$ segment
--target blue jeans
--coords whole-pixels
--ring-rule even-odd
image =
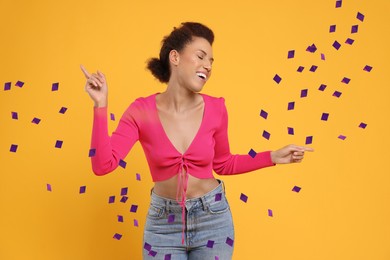
[[[151,201],[145,225],[143,243],[143,259],[168,260],[228,260],[232,258],[234,242],[234,231],[232,217],[229,205],[225,196],[225,192],[223,182],[219,180],[220,184],[215,189],[200,197],[186,200],[185,218],[186,216],[184,244],[182,244],[182,207],[173,199],[163,198],[157,195],[152,190],[151,197]]]

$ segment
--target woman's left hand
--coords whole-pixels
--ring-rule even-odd
[[[299,146],[291,144],[284,147],[278,150],[274,151],[271,152],[271,158],[273,162],[273,163],[278,164],[299,163],[303,160],[305,151],[313,152],[314,150],[315,149],[309,147]]]

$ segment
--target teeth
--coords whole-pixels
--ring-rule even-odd
[[[195,73],[200,77],[204,79],[206,79],[207,78],[205,74],[200,72]]]

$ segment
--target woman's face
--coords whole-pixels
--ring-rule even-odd
[[[183,48],[184,49],[177,54],[177,63],[173,64],[176,70],[177,79],[180,85],[184,86],[192,91],[197,92],[201,91],[204,85],[211,76],[212,64],[214,60],[213,57],[212,48],[210,44],[206,39],[198,37],[193,37],[193,40]]]

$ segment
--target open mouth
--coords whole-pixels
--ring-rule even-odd
[[[197,74],[197,76],[204,80],[208,79],[207,78],[207,76],[203,73],[199,72],[195,73]]]

